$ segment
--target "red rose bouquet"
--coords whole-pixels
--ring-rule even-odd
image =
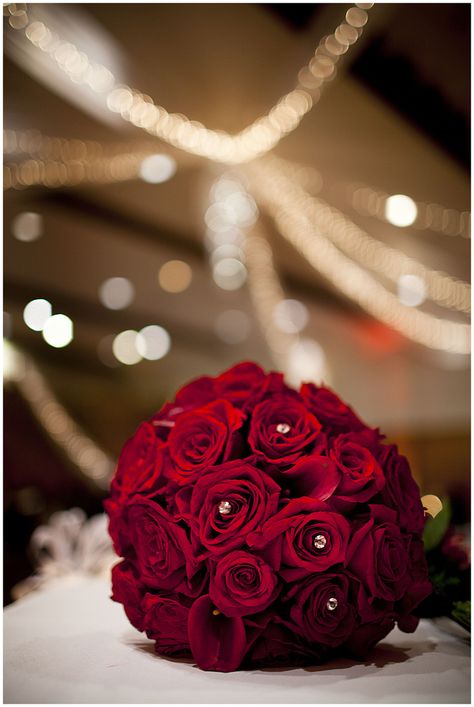
[[[254,363],[241,363],[215,378],[202,377],[181,388],[174,400],[141,425],[122,450],[106,507],[115,551],[124,559],[113,568],[113,600],[121,602],[131,623],[155,642],[158,654],[193,658],[202,670],[232,671],[240,667],[309,664],[339,655],[362,657],[396,625],[403,631],[414,631],[418,621],[412,612],[431,591],[423,549],[424,510],[406,459],[391,445],[384,445],[379,430],[369,428],[330,389],[304,383],[298,393],[286,385],[280,373],[267,374]]]

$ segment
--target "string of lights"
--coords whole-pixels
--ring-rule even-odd
[[[470,239],[471,215],[469,211],[461,211],[443,206],[439,204],[416,201],[410,197],[404,197],[412,202],[413,222],[406,224],[418,230],[427,230],[453,237],[459,236]],[[392,222],[390,215],[390,206],[393,196],[381,190],[376,189],[363,183],[345,185],[345,190],[349,202],[354,210],[360,214],[373,216],[382,221]]]
[[[287,134],[295,130],[303,118],[320,99],[323,87],[336,76],[336,63],[359,39],[368,20],[368,11],[374,3],[357,3],[347,10],[344,21],[339,24],[333,33],[322,39],[310,61],[298,73],[297,86],[277,102],[270,110],[236,135],[232,136],[224,131],[207,129],[204,125],[181,114],[170,113],[163,107],[155,104],[152,98],[131,87],[117,84],[116,78],[108,68],[92,61],[88,55],[71,42],[65,41],[43,22],[35,19],[33,11],[24,5],[8,4],[5,10],[11,28],[22,33],[32,45],[50,57],[56,67],[66,74],[74,84],[87,85],[95,92],[104,96],[105,103],[109,111],[120,114],[122,118],[128,122],[182,150],[222,163],[235,164],[246,162],[269,151]]]
[[[90,482],[102,489],[107,489],[114,467],[114,462],[82,429],[73,419],[65,408],[57,399],[40,370],[28,354],[19,350],[9,342],[4,342],[4,376],[7,381],[11,380],[29,405],[32,412],[45,431],[71,461]]]
[[[297,335],[281,331],[275,324],[273,317],[273,313],[280,302],[285,299],[285,294],[275,270],[272,251],[260,225],[254,225],[247,235],[244,248],[248,275],[248,286],[251,299],[260,327],[277,368],[286,371],[288,367],[288,360],[290,350],[297,340]]]
[[[277,368],[284,371],[287,379],[291,384],[298,386],[304,381],[329,382],[329,372],[324,351],[316,340],[300,334],[308,322],[308,314],[305,306],[300,301],[287,299],[275,267],[272,250],[260,219],[248,230],[245,241],[244,250],[248,274],[247,282],[251,299],[258,322],[273,360]]]
[[[50,188],[57,188],[67,186],[75,186],[86,183],[99,184],[113,183],[137,179],[139,175],[141,165],[148,154],[132,152],[92,160],[84,159],[73,159],[65,161],[52,160],[29,159],[18,162],[8,162],[4,164],[3,173],[4,190],[14,189],[18,190],[38,185]]]
[[[320,380],[327,375],[324,353],[317,341],[299,335],[305,328],[309,318],[307,309],[302,302],[292,299],[287,299],[273,262],[273,255],[262,225],[258,218],[258,209],[252,196],[246,188],[246,181],[241,173],[227,172],[216,179],[210,188],[210,204],[205,214],[207,229],[205,242],[209,252],[213,278],[216,285],[225,290],[237,290],[247,282],[254,310],[274,364],[286,373],[287,379],[297,386],[303,379]],[[239,320],[232,317],[237,327]]]
[[[466,354],[470,352],[470,325],[440,318],[429,313],[402,304],[398,298],[365,270],[341,252],[311,220],[303,208],[307,195],[299,186],[270,170],[255,165],[248,169],[254,194],[271,215],[280,233],[309,263],[315,270],[326,278],[331,284],[370,314],[415,342],[433,349],[455,353]]]
[[[145,141],[126,143],[104,143],[95,141],[44,135],[41,131],[36,129],[25,130],[3,129],[3,149],[4,155],[15,156],[22,155],[43,160],[51,160],[67,162],[73,160],[95,160],[105,157],[109,158],[123,155],[140,153],[149,154],[156,152],[156,143],[151,139]]]
[[[301,209],[305,216],[324,236],[363,266],[383,276],[393,282],[398,283],[400,278],[408,274],[419,278],[426,290],[426,297],[441,306],[465,313],[470,313],[470,299],[471,289],[469,284],[441,271],[431,270],[418,261],[372,237],[337,209],[331,206],[321,198],[307,193],[305,189],[293,187],[295,181],[281,170],[281,163],[278,158],[268,157],[253,168],[254,173],[259,175],[257,181],[267,182],[271,180],[279,184],[279,189],[290,189],[295,201],[293,208]]]
[[[416,201],[412,197],[400,194],[393,195],[360,182],[357,183],[342,183],[345,195],[354,210],[361,215],[369,215],[397,226],[411,226],[418,230],[428,230],[451,236],[460,236],[470,239],[471,213],[467,210],[461,211],[431,202]],[[299,184],[312,194],[318,193],[323,185],[322,177],[319,171],[313,167],[293,162],[273,155],[274,164],[289,177],[297,180]],[[401,205],[404,214],[393,214],[394,210],[400,210]]]
[[[153,140],[129,143],[103,143],[58,137],[46,136],[36,129],[20,131],[9,129],[3,131],[4,143],[4,153],[11,159],[4,164],[4,189],[22,189],[38,185],[53,188],[86,184],[106,184],[138,179],[148,182],[157,183],[168,180],[174,173],[176,168],[175,159],[166,153],[155,154],[156,144]],[[18,160],[18,156],[27,156],[28,159]]]

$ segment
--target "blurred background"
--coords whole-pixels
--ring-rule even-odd
[[[267,369],[283,369],[291,383],[312,380],[330,385],[372,425],[377,426],[408,455],[422,492],[451,497],[455,523],[465,524],[469,517],[470,331],[470,144],[470,4],[132,4],[10,4],[4,7],[4,476],[5,602],[11,601],[10,589],[33,570],[27,546],[32,531],[55,511],[79,505],[89,515],[100,512],[114,462],[125,439],[185,382],[202,374],[216,374],[242,359],[255,360]]]

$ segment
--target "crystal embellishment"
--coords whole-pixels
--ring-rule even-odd
[[[327,543],[327,540],[325,536],[321,534],[319,534],[315,536],[313,540],[313,544],[316,550],[320,550],[324,549]]]
[[[229,515],[232,509],[231,503],[228,501],[224,500],[219,503],[218,508],[218,512],[222,515]]]
[[[289,424],[285,423],[279,423],[276,427],[276,431],[281,434],[287,434],[289,433],[291,428]]]
[[[334,597],[330,597],[328,601],[326,606],[329,611],[333,611],[337,608],[338,604],[338,600]]]

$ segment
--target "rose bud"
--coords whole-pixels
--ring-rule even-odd
[[[248,440],[251,448],[260,462],[281,467],[288,467],[295,463],[302,455],[309,454],[315,447],[321,432],[321,425],[314,415],[310,413],[296,395],[275,395],[258,404],[255,408],[252,415]]]
[[[180,515],[191,527],[196,555],[198,559],[220,554],[245,546],[249,533],[261,527],[265,520],[276,512],[281,488],[271,477],[243,461],[232,461],[210,469],[200,476],[193,487],[184,486],[175,496]]]
[[[173,590],[192,595],[197,587],[193,588],[191,580],[197,573],[198,566],[193,558],[190,544],[185,531],[171,515],[156,503],[146,498],[142,498],[131,503],[125,510],[124,517],[132,545],[136,553],[136,563],[141,575],[142,582],[145,586],[169,591]]]
[[[262,611],[268,607],[277,595],[279,590],[277,577],[269,565],[262,559],[247,552],[237,550],[230,553],[216,563],[215,572],[211,574],[209,593],[211,599],[219,610],[228,617],[249,615]]]
[[[385,481],[381,466],[366,446],[358,443],[356,435],[348,434],[342,434],[334,439],[330,452],[330,457],[341,472],[341,479],[333,495],[342,501],[355,502],[367,502],[383,488]]]
[[[261,388],[267,378],[262,368],[256,364],[251,362],[243,362],[232,367],[218,376],[215,380],[216,397],[223,397],[237,407],[243,407],[246,402],[251,395]]]
[[[143,422],[137,429],[134,435],[125,443],[119,458],[116,472],[111,483],[111,496],[119,502],[126,500],[134,494],[142,494],[146,496],[154,496],[166,480],[163,469],[163,442],[156,435],[155,428],[148,422]]]
[[[200,408],[182,414],[177,420],[168,438],[169,452],[171,463],[169,473],[170,477],[181,484],[193,479],[196,475],[213,465],[227,460],[232,453],[234,445],[239,442],[234,433],[241,428],[245,416],[228,402],[224,400],[218,400]]]
[[[286,581],[293,581],[313,572],[321,572],[334,565],[345,561],[350,534],[350,524],[343,516],[326,503],[313,499],[304,497],[292,500],[277,514],[268,520],[260,532],[252,534],[249,538],[249,544],[262,551],[264,556]]]
[[[323,425],[324,429],[330,430],[334,434],[363,430],[366,426],[357,416],[351,408],[345,403],[329,388],[322,386],[318,387],[312,383],[303,383],[299,392],[311,411]]]
[[[324,572],[311,575],[305,580],[294,584],[287,596],[292,602],[290,610],[290,623],[292,628],[310,642],[314,642],[333,647],[340,645],[352,634],[356,624],[356,609],[349,603],[350,583],[349,577],[345,574]]]

